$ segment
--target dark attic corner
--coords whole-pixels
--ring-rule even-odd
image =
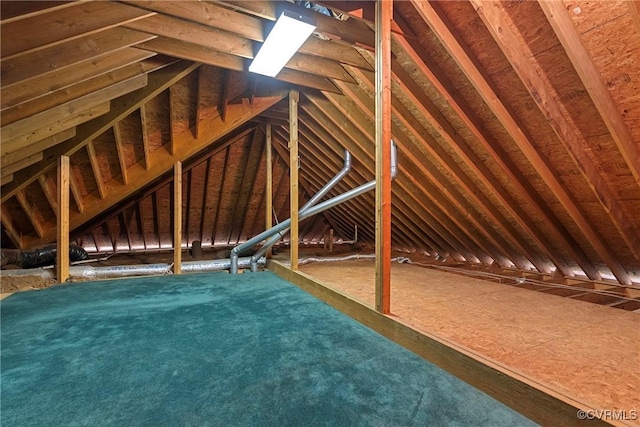
[[[297,1],[89,1],[0,1],[0,168],[2,367],[0,422],[10,425],[129,424],[217,424],[249,425],[316,424],[355,425],[585,425],[640,425],[640,232],[640,2],[631,0]],[[63,409],[44,394],[45,389],[70,398]]]

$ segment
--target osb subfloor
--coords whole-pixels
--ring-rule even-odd
[[[476,351],[538,382],[598,409],[606,409],[632,411],[640,408],[640,314],[467,277],[411,265],[394,263],[392,267],[391,312],[416,328]],[[301,271],[369,306],[374,306],[374,261],[362,260],[325,263],[314,263],[300,266]]]

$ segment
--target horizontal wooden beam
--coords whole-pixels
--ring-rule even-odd
[[[1,83],[3,88],[10,86],[37,76],[64,69],[77,63],[105,55],[154,38],[154,35],[125,28],[118,27],[70,41],[15,58],[3,60],[0,66]],[[91,49],[86,48],[91,45]]]
[[[34,15],[26,15],[7,23],[3,23],[1,28],[0,51],[3,60],[44,48],[53,46],[71,40],[96,33],[130,21],[150,16],[152,12],[145,11],[125,5],[113,2],[89,1],[74,2],[71,7],[44,9],[45,13]]]

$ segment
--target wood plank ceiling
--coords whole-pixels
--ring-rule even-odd
[[[236,244],[261,231],[264,225],[265,131],[268,122],[272,128],[274,145],[274,207],[278,221],[288,217],[288,87],[300,87],[301,203],[317,190],[341,167],[344,149],[352,151],[355,169],[332,191],[331,196],[373,179],[374,169],[373,1],[319,2],[331,8],[331,17],[284,1],[165,1],[73,2],[1,2],[2,245],[29,249],[55,240],[56,162],[60,155],[70,155],[72,203],[70,217],[73,237],[90,251],[138,250],[171,247],[171,167],[177,159],[185,162],[183,177],[184,245],[200,239],[204,246]],[[636,2],[542,1],[470,1],[450,2],[401,1],[394,4],[393,37],[393,136],[399,148],[399,174],[393,185],[393,247],[462,261],[594,279],[613,278],[625,286],[640,282],[640,21]],[[318,29],[274,80],[245,72],[278,12],[284,5],[316,18]],[[352,239],[355,225],[363,241],[374,242],[374,194],[366,194],[300,225],[303,241],[319,241],[331,227],[342,239]]]

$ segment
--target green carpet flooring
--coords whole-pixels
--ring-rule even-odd
[[[42,290],[15,294],[1,301],[1,386],[0,421],[3,426],[206,426],[484,426],[533,426],[531,421],[272,274],[263,272],[231,276],[225,273],[156,277],[65,285]]]

